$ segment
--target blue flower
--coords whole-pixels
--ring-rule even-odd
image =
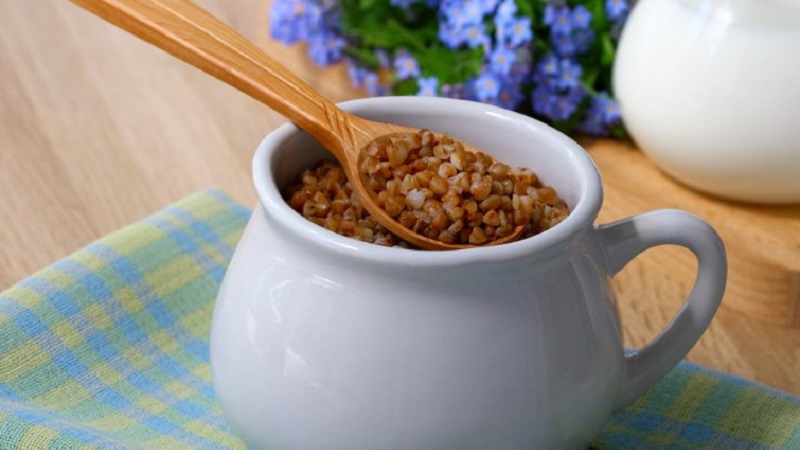
[[[485,32],[485,27],[483,23],[473,24],[468,25],[462,29],[462,40],[466,42],[470,48],[475,48],[489,43],[489,39]]]
[[[610,97],[606,92],[603,92],[592,98],[584,119],[579,125],[579,129],[584,132],[600,136],[605,136],[609,134],[609,128],[620,123],[621,116],[618,102]]]
[[[495,38],[499,45],[505,43],[506,37],[504,37],[508,34],[507,30],[512,26],[513,17],[505,17],[498,14],[494,16]]]
[[[406,54],[401,54],[400,56],[396,57],[393,64],[397,78],[401,80],[418,77],[420,74],[420,70],[418,62],[410,55]]]
[[[380,86],[379,79],[377,73],[370,71],[366,71],[363,75],[363,85],[369,95],[374,96],[378,94]]]
[[[380,83],[380,79],[377,73],[372,71],[367,71],[364,75],[363,81],[363,85],[367,92],[371,96],[383,96],[388,94],[388,88]]]
[[[554,31],[559,31],[569,33],[572,28],[572,21],[569,7],[563,4],[561,4],[550,2],[546,7],[544,13],[543,22],[547,25]]]
[[[572,37],[571,33],[552,30],[550,38],[555,51],[560,57],[566,57],[573,56],[576,51],[576,47]]]
[[[527,46],[521,46],[514,50],[514,62],[507,76],[509,79],[513,79],[516,83],[523,82],[527,82],[530,78],[532,67],[532,49]]]
[[[438,36],[440,41],[447,47],[451,49],[457,49],[463,44],[464,40],[461,28],[452,25],[447,23],[440,23]]]
[[[558,96],[552,106],[550,117],[555,120],[568,120],[577,109],[579,103],[575,101],[573,96],[566,95],[568,96]]]
[[[544,86],[552,90],[561,92],[573,89],[581,85],[581,77],[583,74],[583,68],[580,63],[569,58],[559,58],[550,53],[538,61],[533,78],[534,83],[540,86]]]
[[[585,89],[582,84],[577,84],[570,89],[567,94],[571,97],[571,99],[577,103],[582,102],[586,97],[588,95]]]
[[[490,14],[494,13],[496,8],[499,2],[499,0],[482,0],[482,2],[484,14]]]
[[[487,73],[478,77],[474,82],[474,87],[473,85],[475,99],[483,102],[487,102],[497,98],[501,87],[500,81],[492,74]]]
[[[322,14],[321,27],[331,30],[338,30],[340,27],[340,9],[337,5],[332,5],[323,10]]]
[[[348,58],[347,57],[346,62],[348,73],[353,87],[359,88],[363,86],[366,74],[369,72],[362,67],[358,66],[352,59]]]
[[[523,95],[521,91],[519,83],[511,82],[504,82],[494,102],[496,105],[509,110],[515,110],[523,99]]]
[[[512,67],[516,60],[516,53],[504,47],[498,47],[489,55],[490,63],[490,67],[493,72],[502,75],[508,75],[511,71]]]
[[[584,54],[589,50],[595,38],[595,34],[593,28],[574,28],[568,32],[555,29],[551,30],[550,39],[552,45],[558,55],[562,57],[569,57],[578,54]]]
[[[321,6],[316,2],[309,0],[304,0],[305,6],[305,24],[309,33],[320,32],[325,31],[325,21],[324,12]]]
[[[547,54],[536,63],[533,79],[535,86],[531,99],[534,112],[539,115],[551,120],[561,121],[571,118],[578,110],[587,95],[581,83],[581,77],[583,73],[583,68],[580,63],[569,58],[560,58],[553,54]]]
[[[444,0],[440,6],[440,11],[445,18],[446,22],[459,28],[468,25],[482,23],[484,10],[481,0]]]
[[[627,0],[605,0],[605,8],[606,14],[609,20],[613,21],[617,21],[619,19],[623,19],[629,10],[629,6]]]
[[[540,59],[536,66],[536,74],[548,77],[557,76],[559,72],[559,60],[554,54],[549,54],[544,57]]]
[[[342,57],[342,52],[345,42],[341,37],[331,32],[316,34],[310,38],[308,42],[308,53],[312,60],[319,65],[324,66],[338,62]]]
[[[496,15],[496,19],[500,19],[505,21],[513,18],[517,11],[517,6],[515,0],[503,0],[499,5],[497,9]]]
[[[463,99],[467,98],[466,86],[462,82],[457,84],[446,84],[442,86],[441,91],[443,96],[451,98],[459,99]]]
[[[549,118],[556,121],[567,120],[576,109],[576,105],[575,105],[566,98],[557,96],[554,101],[549,112]]]
[[[531,95],[531,101],[534,113],[535,113],[541,116],[549,117],[551,113],[553,105],[556,100],[556,96],[553,91],[544,86],[539,85],[535,88]]]
[[[576,52],[580,54],[586,53],[590,48],[593,42],[595,37],[594,30],[590,28],[573,30],[572,41]]]
[[[578,5],[571,11],[571,21],[574,28],[580,29],[584,29],[589,27],[591,23],[592,16],[588,9],[582,5]]]
[[[535,113],[548,119],[559,121],[566,120],[578,111],[578,108],[585,97],[585,92],[582,87],[578,86],[563,92],[556,92],[546,86],[540,85],[535,88],[532,94],[531,98],[533,109]]]
[[[316,36],[327,35],[338,27],[338,8],[325,9],[317,2],[310,0],[276,0],[270,7],[270,14],[271,36],[275,39],[288,44],[303,40],[309,40]]]
[[[595,106],[595,101],[593,99],[588,110],[587,110],[583,119],[578,125],[578,129],[586,133],[598,136],[604,136],[608,134],[608,130],[604,122],[601,111]]]
[[[617,124],[621,121],[621,112],[618,101],[609,97],[605,94],[602,107],[603,113],[603,119],[606,124],[610,126]]]
[[[531,19],[527,17],[520,18],[509,20],[502,31],[502,41],[512,47],[516,47],[529,42],[533,39],[533,33],[531,27]]]
[[[460,0],[463,2],[463,6],[465,13],[466,18],[470,21],[466,23],[479,23],[483,21],[485,10],[485,5],[483,0]]]
[[[378,61],[379,66],[382,68],[387,68],[391,65],[390,58],[388,53],[385,49],[380,48],[373,50],[373,54]]]
[[[270,34],[271,38],[275,39],[285,44],[291,44],[301,39],[297,22],[291,21],[282,21],[274,20],[270,25]]]
[[[365,88],[370,95],[378,95],[380,92],[379,76],[376,72],[357,65],[355,61],[349,58],[346,58],[346,64],[348,68],[348,71],[353,87],[358,88]]]
[[[305,32],[306,28],[304,23],[305,7],[305,2],[302,0],[276,0],[270,7],[270,33],[272,38],[287,44],[290,44],[305,38]]]
[[[579,85],[581,77],[583,73],[583,67],[578,63],[569,59],[562,59],[559,64],[558,71],[558,77],[555,83],[555,87],[559,89],[565,89],[572,88]]]
[[[421,77],[417,79],[417,83],[419,88],[417,95],[420,96],[437,96],[438,90],[439,81],[437,77]]]
[[[558,55],[564,57],[572,56],[577,53],[582,54],[589,50],[595,36],[594,31],[591,27],[592,14],[584,5],[578,5],[571,9],[565,4],[559,3],[549,3],[545,9],[543,21],[550,26],[550,42]]]
[[[550,26],[554,22],[556,14],[561,9],[565,8],[565,5],[559,4],[553,2],[549,2],[545,8],[542,20],[543,24]]]

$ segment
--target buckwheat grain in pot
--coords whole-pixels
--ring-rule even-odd
[[[480,152],[467,152],[460,142],[447,136],[438,137],[429,131],[423,129],[418,133],[387,137],[376,140],[365,151],[360,169],[369,179],[369,188],[376,194],[379,206],[402,225],[426,237],[448,243],[481,245],[511,234],[517,225],[526,227],[523,238],[532,236],[557,224],[569,215],[569,209],[552,188],[541,184],[533,171],[525,168],[513,169]],[[401,241],[372,219],[360,205],[342,170],[336,163],[326,162],[303,172],[300,182],[290,187],[285,193],[289,205],[311,221],[342,235],[381,245],[409,245]]]

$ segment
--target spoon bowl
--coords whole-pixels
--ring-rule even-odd
[[[358,170],[362,150],[377,138],[393,134],[418,133],[418,129],[364,119],[342,110],[232,29],[189,0],[70,0],[114,25],[126,30],[262,102],[289,119],[323,145],[341,164],[353,190],[363,206],[375,220],[399,238],[422,249],[435,250],[447,250],[472,247],[468,245],[450,244],[422,236],[394,220],[378,203],[376,196],[367,186],[366,177]],[[516,240],[524,233],[524,227],[519,226],[508,236],[490,241],[485,245],[495,245]],[[479,151],[465,143],[465,150],[473,152]]]

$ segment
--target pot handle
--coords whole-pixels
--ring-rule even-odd
[[[693,215],[683,211],[666,209],[646,213],[601,226],[597,228],[605,249],[609,273],[613,276],[635,257],[651,247],[669,244],[680,245],[690,250],[698,259],[698,272],[692,291],[676,315],[663,331],[646,346],[626,356],[627,376],[618,395],[616,408],[620,409],[630,404],[664,376],[683,359],[709,325],[722,299],[727,279],[727,266],[725,250],[722,241],[710,225]]]

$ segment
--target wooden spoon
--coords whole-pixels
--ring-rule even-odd
[[[366,176],[358,169],[361,150],[378,137],[399,133],[417,133],[417,129],[363,119],[340,109],[232,29],[189,0],[70,0],[109,22],[136,35],[144,40],[193,65],[262,102],[289,119],[319,142],[339,160],[359,200],[374,219],[398,237],[420,248],[434,250],[465,248],[471,246],[449,244],[420,235],[398,223],[379,206],[375,195],[367,186]],[[509,236],[489,242],[485,245],[494,245],[517,240],[525,229],[520,226]],[[477,150],[464,144],[469,151]]]

